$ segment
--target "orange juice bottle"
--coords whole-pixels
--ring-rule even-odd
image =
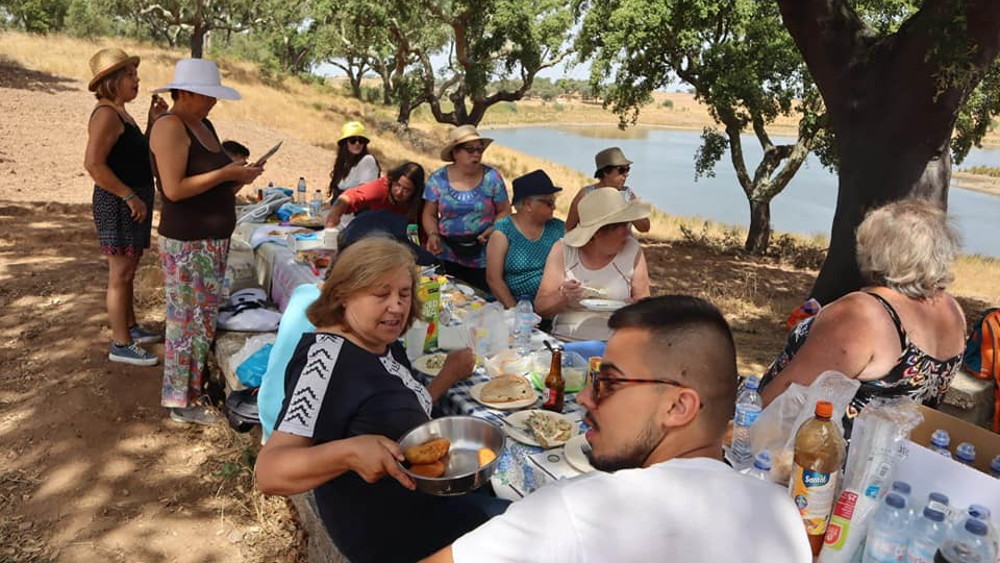
[[[802,424],[795,435],[794,461],[789,488],[792,497],[803,519],[814,557],[818,555],[836,497],[838,479],[845,457],[846,445],[841,431],[831,419],[833,412],[832,403],[818,400],[815,407],[815,417]]]

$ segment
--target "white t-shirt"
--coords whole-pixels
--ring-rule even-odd
[[[793,502],[781,487],[738,474],[720,461],[706,458],[673,459],[644,469],[621,470],[612,474],[597,472],[546,486],[510,506],[506,512],[456,540],[452,547],[455,562],[543,561],[548,562],[715,562],[808,563],[813,561],[803,523]]]
[[[379,174],[379,168],[376,160],[373,155],[367,154],[358,162],[338,184],[338,188],[342,191],[370,182],[378,178]]]

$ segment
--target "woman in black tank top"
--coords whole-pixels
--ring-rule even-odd
[[[111,48],[98,51],[89,61],[93,76],[89,86],[98,101],[89,119],[85,166],[95,183],[93,194],[93,216],[102,253],[108,256],[109,274],[106,300],[113,341],[108,355],[111,361],[147,366],[156,365],[157,357],[142,348],[138,344],[158,341],[161,337],[137,325],[133,305],[133,281],[138,262],[145,248],[149,248],[153,199],[153,178],[148,156],[149,146],[146,138],[125,108],[125,104],[135,99],[138,93],[139,79],[137,75],[138,57],[130,57],[120,49]],[[150,121],[166,110],[166,104],[154,95],[149,110]]]
[[[218,68],[213,62],[202,59],[182,59],[176,64],[173,83],[153,91],[169,91],[173,102],[170,112],[157,119],[150,131],[151,159],[163,198],[158,239],[166,296],[164,370],[161,405],[170,409],[170,419],[184,423],[214,424],[224,419],[199,404],[208,353],[215,335],[216,322],[221,299],[230,237],[235,226],[235,192],[258,177],[263,168],[234,163],[224,151],[214,128],[206,118],[218,99],[240,99],[236,90],[221,85]]]

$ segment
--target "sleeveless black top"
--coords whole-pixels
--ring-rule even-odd
[[[117,139],[106,159],[106,163],[117,178],[142,197],[147,189],[151,190],[153,183],[153,173],[150,161],[150,154],[148,140],[138,126],[128,121],[115,111],[117,116],[124,126],[124,131]],[[107,107],[113,111],[115,110],[109,106],[100,105],[92,112],[91,116],[103,107]]]
[[[210,239],[229,239],[236,225],[235,204],[235,182],[223,182],[198,195],[176,201],[171,200],[161,192],[163,202],[158,232],[161,236],[172,239],[187,241]],[[187,165],[185,176],[192,176],[221,168],[233,163],[224,151],[213,152],[204,147],[191,130],[184,124],[190,140]],[[213,126],[206,118],[204,122],[218,142],[218,137]],[[154,170],[159,177],[153,156]]]

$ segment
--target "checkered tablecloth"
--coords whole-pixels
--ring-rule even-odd
[[[498,496],[515,500],[556,479],[580,474],[562,459],[562,447],[549,450],[521,443],[508,436],[506,447],[499,457],[497,469],[491,481]],[[436,405],[436,416],[468,415],[484,418],[502,426],[496,417],[504,417],[514,411],[493,409],[478,402],[470,396],[470,389],[477,384],[489,381],[489,377],[480,366],[470,377],[455,384]],[[586,429],[582,419],[586,409],[576,401],[576,394],[566,393],[563,413],[571,418],[578,420],[581,430]],[[560,462],[547,462],[541,452],[549,452],[560,458]],[[417,374],[426,383],[430,380],[424,374]],[[540,401],[535,406],[526,408],[539,408]]]

